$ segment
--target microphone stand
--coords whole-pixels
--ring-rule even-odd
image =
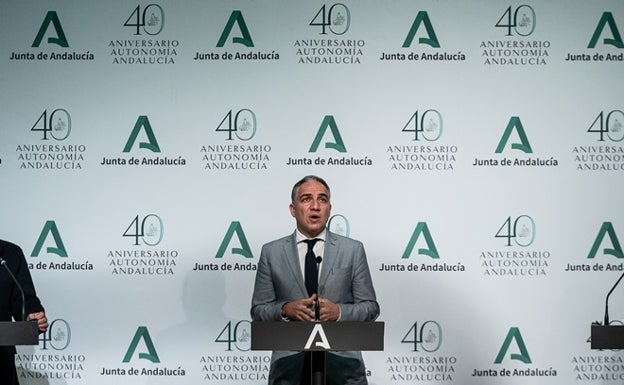
[[[311,351],[310,360],[311,358],[311,385],[326,385],[326,351]],[[315,301],[315,323],[320,323],[320,295],[322,287],[317,286],[317,291]],[[322,261],[322,257],[318,256],[316,257],[317,269],[317,273],[320,273],[320,265]],[[317,275],[317,284],[318,282],[318,274]]]
[[[7,321],[0,321],[0,346],[31,345],[36,345],[39,343],[38,334],[38,322],[26,321],[26,312],[25,293],[22,287],[4,259],[0,258],[0,263],[5,269],[16,286],[20,293],[22,304],[21,302],[21,320],[16,319],[20,316],[13,314],[13,318],[18,322]]]
[[[320,272],[320,265],[322,261],[322,257],[318,256],[316,257],[317,269],[317,291],[315,301],[315,322],[320,322],[320,306],[319,301],[320,301],[319,297],[321,289],[318,286],[318,276]]]
[[[624,273],[623,273],[609,292],[606,297],[605,304],[604,326],[608,326],[610,322],[609,323],[608,304],[609,298],[611,294],[618,285],[620,282],[624,277]]]
[[[0,265],[3,265],[6,270],[17,287],[20,293],[21,297],[21,302],[22,306],[21,311],[21,321],[26,321],[25,316],[26,318],[25,303],[25,295],[24,291],[19,282],[11,271],[7,265],[6,261],[2,258],[0,258]]]

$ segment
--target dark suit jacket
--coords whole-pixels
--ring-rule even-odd
[[[32,279],[23,253],[20,247],[14,244],[0,240],[0,257],[6,261],[6,267],[9,268],[24,290],[26,303],[25,307],[27,315],[34,312],[45,311],[36,294]],[[0,266],[0,321],[22,320],[22,303],[21,294],[4,266]],[[15,347],[0,347],[0,353],[5,354],[15,354]]]
[[[341,309],[341,321],[374,321],[379,314],[379,306],[377,302],[365,253],[362,243],[327,231],[321,273],[319,279],[319,295],[339,305]],[[251,315],[253,321],[282,321],[281,308],[287,302],[308,297],[298,255],[296,240],[296,233],[263,245],[258,265],[252,302]],[[333,374],[329,372],[336,359],[340,362],[336,366],[344,370],[348,368],[350,373],[338,373],[349,384],[367,384],[361,352],[332,352],[333,357],[328,359],[328,378]],[[296,352],[275,351],[272,356],[269,384],[292,385],[297,384],[299,379],[282,375],[287,369],[281,366],[296,364],[303,366],[303,355]]]

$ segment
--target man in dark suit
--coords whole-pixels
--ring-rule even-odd
[[[296,219],[296,231],[292,234],[264,245],[260,256],[252,301],[251,316],[254,321],[290,321],[313,322],[315,318],[314,304],[319,290],[319,317],[321,321],[374,321],[380,313],[364,249],[362,243],[330,232],[326,227],[331,211],[330,188],[324,180],[316,176],[306,176],[294,185],[291,195],[290,213]],[[367,384],[365,370],[361,352],[332,352],[327,354],[326,368],[328,385]],[[303,374],[305,352],[275,351],[272,356],[269,378],[269,385],[295,385],[308,383],[308,374]],[[306,275],[317,274],[316,270],[312,271],[305,265],[309,247],[316,256],[322,256],[318,287],[309,287]]]
[[[0,240],[0,263],[4,266],[0,266],[0,321],[22,320],[22,300],[20,292],[7,269],[9,269],[24,291],[26,316],[25,320],[37,322],[40,334],[48,329],[48,322],[40,301],[36,294],[32,279],[22,250],[15,244]],[[0,385],[19,385],[15,364],[16,349],[12,346],[0,347]]]

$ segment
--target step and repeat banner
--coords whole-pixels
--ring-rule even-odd
[[[620,193],[624,184],[624,3],[620,1],[279,1],[2,1],[0,5],[0,213],[0,237],[22,247],[51,324],[37,347],[19,347],[16,361],[22,384],[266,384],[271,353],[250,351],[250,302],[261,245],[295,231],[288,209],[292,185],[307,173],[325,177],[332,189],[331,230],[364,242],[386,329],[384,352],[364,352],[369,384],[623,384],[624,356],[620,351],[590,350],[590,324],[604,319],[606,296],[624,270],[624,207]],[[612,323],[624,321],[624,286],[609,296]]]

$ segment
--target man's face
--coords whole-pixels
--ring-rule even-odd
[[[289,208],[292,216],[296,219],[297,228],[302,234],[310,238],[316,237],[325,227],[329,218],[331,210],[330,198],[327,190],[321,183],[315,182],[305,182],[298,188],[294,203],[291,203]]]

